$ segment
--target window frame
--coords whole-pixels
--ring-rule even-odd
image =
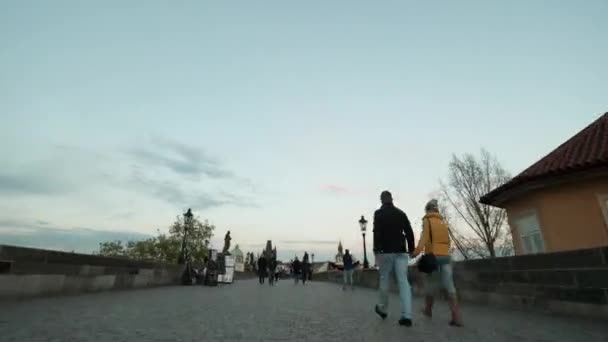
[[[604,217],[604,220],[605,226],[608,230],[608,194],[598,194],[597,196],[599,205]]]
[[[513,218],[513,223],[517,231],[517,238],[519,239],[520,247],[520,254],[524,255],[529,254],[537,254],[546,253],[546,243],[543,232],[541,226],[538,214],[536,210],[530,210],[519,213],[516,217]],[[532,218],[536,224],[536,229],[523,234],[520,222],[528,218]],[[534,238],[538,234],[541,243],[540,250],[537,250],[536,245]],[[528,238],[528,244],[532,247],[532,251],[528,250],[526,242]]]

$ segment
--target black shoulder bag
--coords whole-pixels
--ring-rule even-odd
[[[425,253],[418,262],[418,268],[420,272],[429,274],[437,270],[438,267],[437,260],[434,254],[427,251]],[[430,219],[427,219],[429,226],[429,231],[431,247],[433,243],[432,232],[432,227]]]

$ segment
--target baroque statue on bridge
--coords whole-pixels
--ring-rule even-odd
[[[223,251],[222,252],[223,254],[228,255],[230,254],[229,251],[231,240],[230,231],[228,231],[226,235],[225,235]]]

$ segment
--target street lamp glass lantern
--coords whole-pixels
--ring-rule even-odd
[[[185,222],[188,223],[190,222],[193,216],[190,207],[186,213],[184,213]]]
[[[361,230],[362,233],[366,233],[367,228],[367,224],[368,222],[364,217],[362,214],[360,221],[359,219],[359,222]]]

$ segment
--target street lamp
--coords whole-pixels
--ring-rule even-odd
[[[368,221],[365,219],[363,215],[362,215],[360,220],[359,221],[360,226],[363,238],[364,258],[364,263],[363,267],[366,269],[369,268],[369,263],[367,258],[366,247],[366,239],[365,239]]]
[[[186,253],[186,247],[187,235],[188,229],[191,224],[193,215],[190,208],[188,211],[184,214],[183,233],[183,237],[181,249],[181,254],[178,261],[179,264],[183,264],[185,263],[187,258]]]

